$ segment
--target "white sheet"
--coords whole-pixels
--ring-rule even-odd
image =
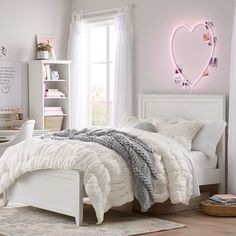
[[[211,158],[207,156],[202,152],[198,151],[191,151],[190,153],[190,157],[194,164],[196,169],[215,169],[217,165],[217,158]]]

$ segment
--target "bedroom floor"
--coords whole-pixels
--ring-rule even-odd
[[[179,229],[148,234],[145,234],[145,236],[182,236],[209,236],[236,236],[236,217],[231,217],[227,218],[223,217],[215,217],[207,216],[202,214],[201,210],[188,210],[190,211],[185,211],[177,213],[172,214],[160,215],[157,218],[163,219],[185,224],[188,227]]]

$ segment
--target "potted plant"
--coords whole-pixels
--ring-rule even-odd
[[[51,48],[50,44],[46,43],[41,43],[37,44],[37,59],[40,60],[48,60],[49,58],[49,52],[51,51],[52,47]]]

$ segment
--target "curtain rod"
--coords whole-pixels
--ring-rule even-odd
[[[117,11],[124,8],[128,8],[126,7],[119,7],[121,8],[106,9],[107,10],[97,11],[87,13],[83,13],[83,11],[80,12],[84,15],[84,16],[89,15],[99,14],[108,12],[112,12]],[[129,8],[133,8],[134,6],[134,4],[132,4],[128,5]]]
[[[106,13],[110,13],[118,11],[121,9],[128,8],[126,7],[119,7],[121,8],[106,9],[107,10],[96,11],[92,12],[84,13],[82,9],[80,12],[81,13],[76,13],[75,11],[72,15],[72,19],[75,20],[76,20],[76,19],[78,15],[82,16],[86,16],[95,15]],[[136,5],[134,4],[129,4],[128,7],[130,8],[132,8]]]

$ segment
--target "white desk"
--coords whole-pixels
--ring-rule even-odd
[[[0,143],[8,141],[12,139],[19,131],[20,130],[0,130]],[[48,133],[48,131],[46,130],[34,130],[33,136],[40,136]]]

